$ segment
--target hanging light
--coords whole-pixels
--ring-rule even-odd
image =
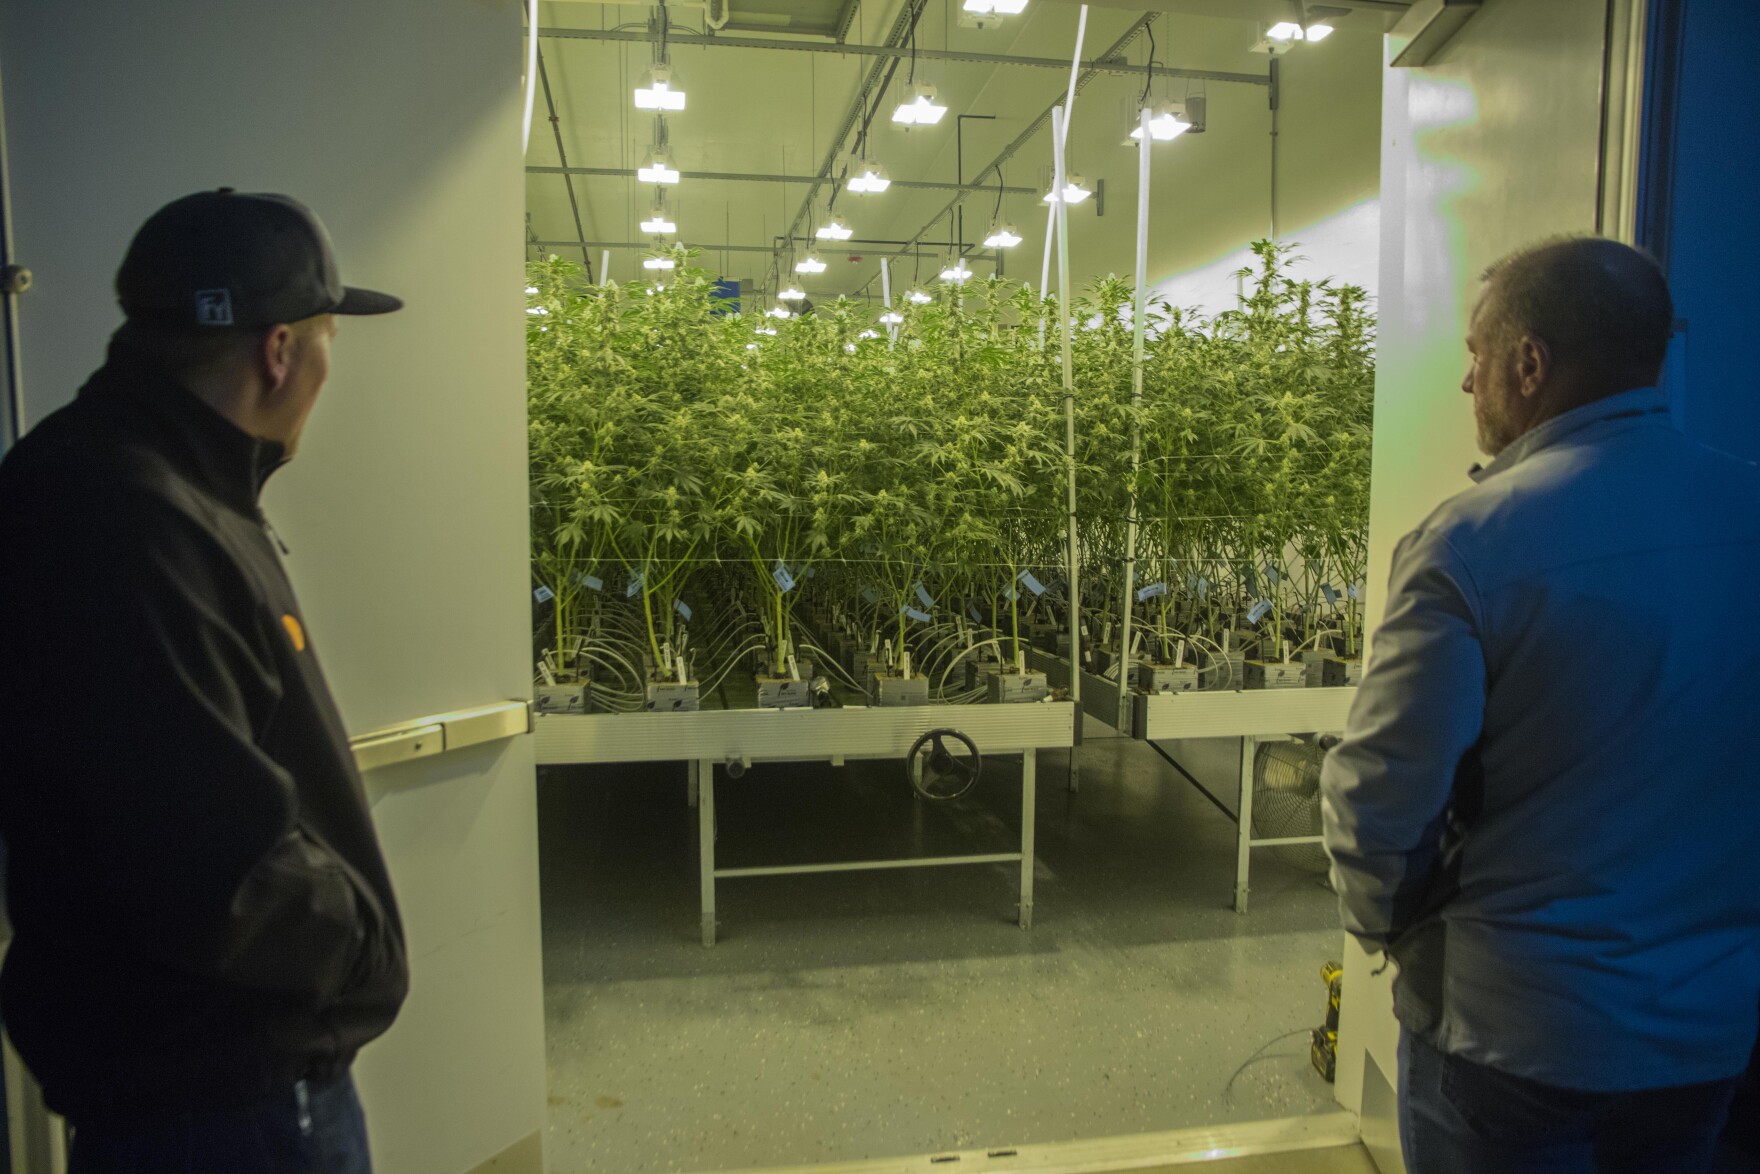
[[[983,244],[989,248],[1013,248],[1023,241],[1014,224],[1010,223],[993,222]]]
[[[766,312],[768,317],[779,319],[787,319],[792,316],[791,312],[786,307],[780,306],[776,306]]]
[[[1017,15],[1024,11],[1027,5],[1027,0],[964,0],[962,7],[964,11],[980,15]]]
[[[777,296],[780,300],[793,301],[805,300],[806,294],[798,286],[791,284],[780,291]]]
[[[525,295],[535,295],[540,292],[538,287],[529,285],[524,289]]]
[[[676,234],[677,226],[670,216],[662,203],[656,202],[649,214],[649,218],[640,222],[640,228],[642,232],[652,234]]]
[[[877,194],[886,191],[891,182],[885,168],[880,164],[864,160],[859,160],[852,164],[849,178],[846,184],[847,190],[860,194]]]
[[[680,173],[674,164],[670,148],[658,147],[653,149],[641,167],[637,171],[637,178],[643,183],[674,184],[680,182]]]
[[[888,310],[880,316],[878,320],[881,324],[889,326],[898,325],[902,324],[904,320],[902,315],[892,310]]]
[[[1085,178],[1074,174],[1068,174],[1062,193],[1062,199],[1071,205],[1082,203],[1094,193],[1086,185]],[[1052,204],[1059,202],[1058,194],[1054,191],[1047,193],[1043,199],[1043,203]]]
[[[1334,30],[1332,26],[1324,23],[1313,23],[1306,26],[1304,39],[1310,43],[1317,43],[1331,35]]]
[[[947,112],[948,107],[938,102],[936,86],[928,83],[917,83],[910,87],[908,100],[898,103],[892,117],[892,122],[904,125],[937,125]]]
[[[669,64],[656,62],[647,71],[647,85],[634,91],[634,101],[637,108],[645,110],[680,111],[685,110],[686,96],[684,91],[672,88],[672,72]]]
[[[827,267],[825,262],[814,253],[809,253],[794,265],[795,272],[805,274],[816,274],[824,272]]]
[[[676,268],[676,260],[672,257],[664,255],[656,255],[644,259],[643,268],[651,270],[672,270]]]
[[[1303,30],[1301,25],[1295,22],[1285,21],[1273,24],[1267,31],[1265,36],[1274,41],[1285,42],[1303,39]]]
[[[840,241],[849,240],[854,234],[844,217],[840,215],[832,215],[827,221],[816,230],[815,236],[819,239],[836,240]]]
[[[914,304],[927,304],[935,300],[932,295],[920,289],[911,289],[906,296],[907,300]]]
[[[1192,123],[1181,105],[1169,102],[1161,102],[1150,108],[1149,130],[1152,141],[1169,141],[1192,129]],[[1140,121],[1134,125],[1128,136],[1130,142],[1140,141],[1142,134],[1142,127]]]
[[[759,335],[770,336],[776,336],[778,332],[775,328],[760,326],[756,328],[755,333]]]
[[[950,260],[948,264],[944,266],[938,276],[940,280],[962,284],[968,279],[973,276],[973,272],[966,267],[964,257],[962,256]]]

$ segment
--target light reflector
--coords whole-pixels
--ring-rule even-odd
[[[932,295],[920,289],[913,289],[905,295],[909,301],[914,304],[927,304],[934,300]]]
[[[1192,124],[1183,109],[1172,103],[1163,102],[1152,108],[1149,123],[1151,141],[1171,141],[1191,128]],[[1129,139],[1135,141],[1141,138],[1142,128],[1139,122],[1130,132]]]
[[[643,268],[651,270],[671,270],[676,268],[676,260],[669,256],[660,255],[646,258],[643,262]]]
[[[1078,175],[1071,174],[1066,177],[1066,182],[1062,192],[1062,199],[1072,206],[1083,202],[1094,193],[1087,186],[1084,178]],[[1043,203],[1054,204],[1060,201],[1057,191],[1047,192],[1043,199]]]
[[[684,91],[672,88],[671,66],[661,63],[655,63],[649,68],[646,85],[634,91],[634,101],[637,109],[665,111],[683,111],[686,105],[686,95]]]
[[[918,83],[913,86],[906,100],[898,104],[892,117],[893,122],[904,125],[937,125],[947,112],[947,107],[937,101],[935,86],[927,83]]]
[[[841,215],[835,215],[817,229],[815,234],[818,239],[839,240],[849,240],[853,235],[853,231]]]
[[[782,290],[777,295],[779,299],[789,301],[797,301],[804,300],[806,296],[805,292],[797,286],[791,284]]]
[[[1022,239],[1013,223],[993,223],[983,243],[987,248],[1012,248],[1021,243]]]
[[[902,315],[893,310],[889,310],[880,315],[878,320],[881,324],[890,326],[902,324],[904,320]]]
[[[939,273],[940,280],[962,284],[974,274],[967,268],[963,257],[952,259]]]
[[[877,194],[886,191],[891,182],[885,168],[881,164],[865,161],[861,161],[852,165],[850,176],[846,184],[847,190],[860,194]]]
[[[659,148],[652,151],[645,162],[637,171],[637,177],[641,182],[661,184],[677,184],[680,180],[680,173],[674,165],[669,149]]]
[[[796,263],[794,268],[797,273],[808,274],[816,274],[824,272],[827,266],[816,254],[810,253]]]

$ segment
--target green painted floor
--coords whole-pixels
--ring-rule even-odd
[[[1084,746],[1081,793],[1064,790],[1064,755],[1041,757],[1036,928],[1016,927],[1014,865],[727,880],[720,885],[721,944],[705,950],[697,939],[696,813],[686,806],[683,766],[546,769],[539,782],[550,1090],[548,1153],[552,1172],[740,1169],[1091,1138],[1332,1111],[1331,1090],[1308,1065],[1306,1033],[1325,1009],[1318,967],[1341,949],[1333,898],[1317,872],[1256,852],[1251,914],[1231,912],[1234,826],[1144,745],[1111,737]],[[916,801],[897,763],[755,768],[743,779],[717,785],[722,866],[1010,850],[1019,819],[1019,763],[995,760],[970,799],[936,806]],[[1235,743],[1190,744],[1177,752],[1200,777],[1232,796]]]

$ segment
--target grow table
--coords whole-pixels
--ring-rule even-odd
[[[1322,843],[1320,835],[1257,838],[1252,834],[1253,788],[1256,749],[1260,740],[1283,739],[1299,733],[1327,733],[1344,729],[1356,687],[1194,692],[1132,696],[1131,735],[1148,743],[1237,826],[1234,910],[1244,914],[1248,908],[1250,856],[1254,848]],[[1160,743],[1165,741],[1198,738],[1239,738],[1240,763],[1236,806],[1232,810],[1177,762]]]
[[[699,820],[699,870],[703,945],[712,946],[716,939],[716,881],[742,877],[1018,862],[1020,880],[1019,923],[1024,930],[1032,925],[1037,751],[1046,748],[1069,748],[1075,744],[1077,715],[1068,701],[1023,704],[772,710],[712,710],[666,714],[542,715],[536,719],[536,758],[541,765],[684,761]],[[953,729],[969,737],[982,755],[1022,756],[1022,816],[1018,852],[734,868],[717,868],[715,857],[715,772],[718,764],[743,766],[764,762],[827,762],[836,767],[849,759],[903,759],[920,736],[935,729]]]

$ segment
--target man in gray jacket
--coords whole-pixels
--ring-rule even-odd
[[[1324,830],[1347,931],[1398,963],[1394,1007],[1402,1026],[1401,1133],[1409,1169],[1426,1174],[1468,1171],[1707,1171],[1735,1082],[1754,1046],[1760,997],[1760,791],[1750,733],[1760,712],[1760,633],[1745,615],[1748,594],[1760,580],[1760,470],[1681,435],[1656,384],[1672,328],[1665,277],[1644,254],[1605,239],[1566,239],[1520,251],[1489,270],[1467,339],[1480,446],[1494,458],[1396,548],[1383,623],[1345,735],[1323,771]]]

